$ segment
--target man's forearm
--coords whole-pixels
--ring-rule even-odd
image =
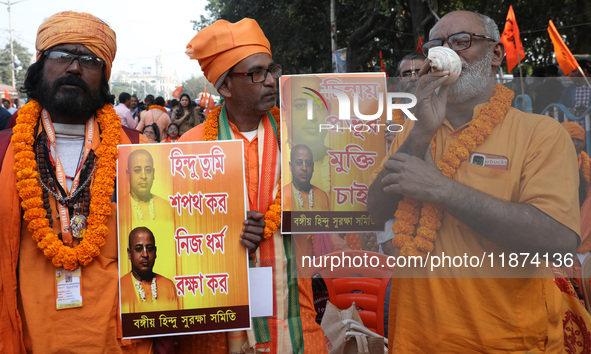
[[[450,188],[444,188],[449,192],[435,203],[440,205],[453,216],[484,237],[506,249],[516,251],[557,252],[561,253],[574,252],[577,246],[577,236],[575,232],[560,223],[530,204],[503,201],[457,182],[449,180]]]

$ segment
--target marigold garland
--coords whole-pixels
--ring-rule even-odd
[[[274,200],[264,215],[265,226],[264,231],[264,239],[270,238],[277,230],[281,224],[281,179],[278,180],[278,191]],[[217,141],[219,124],[219,116],[223,107],[222,105],[212,110],[209,114],[204,124],[204,141]],[[278,141],[281,141],[280,136],[280,112],[279,108],[275,107],[270,110],[277,123]]]
[[[33,145],[35,139],[34,133],[42,108],[37,101],[32,100],[19,110],[16,126],[13,131],[12,141],[15,160],[14,170],[17,177],[16,186],[24,213],[24,220],[29,221],[28,229],[33,235],[32,237],[47,258],[52,260],[53,265],[58,268],[62,267],[71,271],[88,264],[100,253],[100,249],[105,243],[109,230],[106,224],[108,216],[111,215],[111,198],[113,194],[116,175],[117,146],[120,141],[121,122],[113,108],[108,104],[97,111],[97,121],[102,131],[101,135],[102,143],[95,153],[97,158],[97,168],[90,191],[91,195],[87,231],[82,241],[74,248],[65,245],[58,237],[49,226],[46,210],[43,208],[42,189],[37,179],[38,174]]]
[[[399,203],[398,208],[394,215],[396,221],[391,228],[396,234],[392,241],[393,245],[401,250],[402,256],[418,256],[422,257],[433,250],[438,231],[441,226],[443,211],[441,207],[431,203],[423,202],[419,217],[420,202],[405,196]],[[495,94],[482,109],[479,114],[450,146],[437,163],[437,166],[444,176],[451,179],[456,172],[461,162],[467,159],[470,155],[490,134],[495,126],[502,121],[511,105],[514,93],[499,83],[495,87]],[[435,143],[433,140],[431,152],[433,156]]]
[[[150,105],[148,110],[157,109],[158,109],[168,114],[168,112],[164,107],[160,105],[153,104],[151,105]]]

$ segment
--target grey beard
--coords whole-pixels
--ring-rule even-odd
[[[470,66],[466,63],[462,63],[462,74],[457,80],[450,85],[450,89],[448,95],[448,103],[463,103],[481,94],[489,85],[491,79],[490,74],[492,59],[492,52],[488,51],[487,55]]]

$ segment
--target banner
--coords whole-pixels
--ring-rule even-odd
[[[549,34],[554,46],[554,50],[556,59],[564,74],[564,75],[568,75],[579,67],[578,63],[564,42],[553,23],[550,19],[548,29]]]
[[[378,167],[385,155],[385,123],[388,110],[385,73],[366,73],[362,74],[330,74],[283,76],[280,80],[282,143],[282,194],[283,212],[282,233],[309,233],[383,231],[383,226],[374,225],[367,211],[367,200],[371,174]]]
[[[177,99],[181,96],[184,85],[180,85],[182,86],[177,87],[172,94],[172,97]]]
[[[525,55],[522,43],[520,39],[520,34],[515,15],[511,4],[506,19],[505,27],[501,37],[501,41],[505,45],[506,56],[508,71],[511,72],[516,65],[522,60],[524,59]]]
[[[120,308],[123,338],[127,338],[246,329],[250,327],[248,263],[246,249],[239,242],[246,213],[245,187],[242,142],[238,141],[205,142],[162,144],[119,145],[117,189],[120,292]]]

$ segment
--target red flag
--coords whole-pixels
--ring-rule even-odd
[[[388,76],[383,60],[382,55],[382,51],[379,51],[380,60],[381,70],[382,72],[386,73],[386,77],[388,77]]]
[[[182,86],[177,87],[172,94],[172,97],[175,98],[180,98],[184,85],[180,85]]]
[[[423,52],[422,53],[422,48],[423,42],[421,37],[420,36],[417,47],[417,52],[422,54]]]
[[[522,60],[524,59],[525,55],[522,43],[520,39],[520,35],[514,12],[512,6],[510,6],[506,19],[505,27],[501,39],[505,47],[508,71],[511,72],[514,67]]]
[[[554,46],[554,50],[556,59],[564,74],[568,75],[579,67],[578,63],[564,42],[553,23],[550,19],[548,29],[549,34]]]
[[[4,89],[4,95],[6,100],[10,100],[9,101],[12,106],[12,100],[7,90],[8,89]]]

